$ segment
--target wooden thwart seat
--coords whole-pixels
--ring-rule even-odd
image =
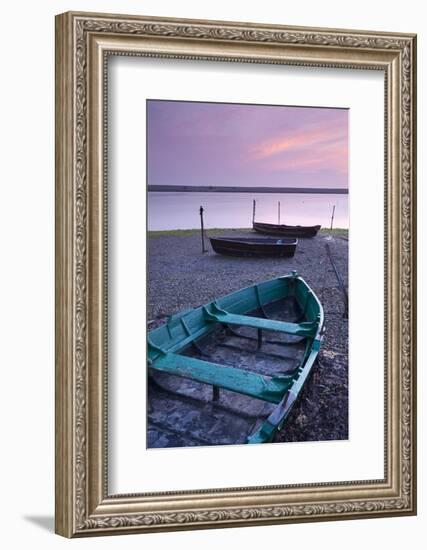
[[[222,309],[217,304],[213,303],[209,307],[205,306],[203,307],[205,319],[212,322],[218,322],[223,324],[227,324],[254,327],[255,328],[276,331],[298,336],[313,337],[315,336],[318,326],[317,322],[292,323],[267,319],[245,315],[239,315],[230,313]]]
[[[150,364],[150,368],[174,375],[180,376],[215,386],[277,404],[282,400],[284,394],[289,388],[292,383],[292,376],[286,375],[268,378],[256,373],[236,368],[213,363],[195,358],[167,352]]]

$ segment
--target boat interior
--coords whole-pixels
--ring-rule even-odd
[[[280,278],[235,293],[204,306],[171,317],[167,324],[150,333],[148,345],[149,368],[148,375],[147,448],[157,448],[260,443],[271,440],[283,421],[304,380],[300,380],[310,357],[314,362],[313,343],[318,336],[320,321],[318,301],[300,279]]]

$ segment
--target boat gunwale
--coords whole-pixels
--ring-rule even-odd
[[[210,241],[218,241],[238,243],[259,245],[278,246],[293,246],[298,244],[298,237],[284,237],[276,239],[272,237],[213,237],[209,237]],[[285,239],[289,242],[277,242],[279,240],[282,240]],[[275,242],[266,242],[271,240]]]

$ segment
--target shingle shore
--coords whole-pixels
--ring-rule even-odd
[[[294,258],[247,258],[223,256],[213,253],[208,240],[204,243],[209,252],[202,254],[200,235],[182,235],[162,235],[148,238],[148,313],[149,329],[159,326],[171,315],[185,309],[199,306],[213,299],[261,281],[283,275],[295,270],[302,276],[313,289],[322,303],[325,313],[325,333],[318,362],[287,422],[284,430],[278,434],[277,441],[298,441],[339,440],[348,438],[348,322],[343,318],[344,304],[336,276],[326,252],[325,244],[329,243],[334,262],[345,284],[348,285],[348,242],[345,237],[321,234],[313,239],[300,239]],[[229,231],[235,237],[241,232]]]

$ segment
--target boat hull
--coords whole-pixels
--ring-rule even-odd
[[[302,226],[280,225],[264,223],[254,222],[253,225],[253,230],[262,234],[280,236],[302,238],[312,238],[316,236],[321,227],[320,225],[310,226]]]
[[[323,311],[320,302],[302,278],[292,274],[246,288],[199,307],[171,316],[167,323],[150,332],[148,338],[148,391],[147,444],[148,448],[266,443],[273,440],[276,432],[283,426],[312,369],[320,347],[323,323]]]
[[[293,238],[283,238],[279,239],[267,238],[257,238],[211,237],[210,240],[212,248],[216,253],[237,256],[275,257],[293,257],[297,246],[297,239]]]

